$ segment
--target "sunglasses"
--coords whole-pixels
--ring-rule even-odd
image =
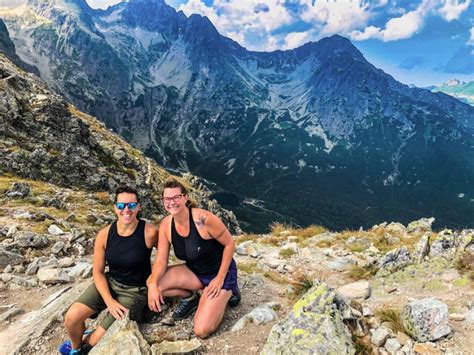
[[[138,207],[138,202],[128,202],[130,203],[117,202],[116,204],[115,202],[115,207],[119,210],[124,210],[128,205],[129,210],[133,211],[134,210]]]

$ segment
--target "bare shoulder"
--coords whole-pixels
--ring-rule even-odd
[[[196,208],[195,207],[192,211],[193,215],[193,219],[197,227],[200,228],[207,226],[213,225],[220,222],[220,219],[211,212],[207,210]]]
[[[110,231],[111,226],[110,224],[100,230],[97,234],[95,242],[96,247],[100,245],[104,246],[104,248],[106,247],[107,239],[109,231]]]
[[[170,214],[162,219],[159,225],[159,229],[160,233],[165,233],[165,235],[168,235],[170,230],[171,223],[172,217]]]

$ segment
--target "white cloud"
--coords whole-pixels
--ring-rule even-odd
[[[439,12],[442,16],[444,18],[448,21],[451,21],[459,18],[463,12],[467,10],[468,7],[470,6],[471,0],[461,1],[463,0],[443,0],[444,4],[439,10]]]
[[[470,31],[470,37],[467,43],[467,45],[474,46],[474,27],[472,27]]]
[[[89,5],[92,8],[96,8],[107,9],[108,7],[116,4],[122,2],[122,0],[86,0],[86,1]]]
[[[281,1],[277,0],[268,0],[264,2],[269,11],[254,11],[258,4],[261,8],[262,0],[215,0],[210,8],[201,0],[189,0],[186,4],[182,4],[179,8],[188,16],[194,13],[198,13],[202,15],[207,16],[216,27],[220,33],[237,41],[242,45],[250,49],[268,50],[272,50],[276,48],[277,38],[273,37],[272,32],[283,25],[291,23],[294,19]],[[259,37],[260,41],[257,48],[253,48],[253,44],[245,40],[249,37]],[[253,35],[247,37],[246,34]]]
[[[359,41],[366,40],[371,38],[380,39],[385,42],[409,38],[419,31],[422,27],[426,16],[436,5],[436,1],[430,0],[426,0],[421,3],[417,9],[406,13],[399,17],[393,18],[387,21],[385,25],[385,29],[373,26],[366,27],[363,31],[355,30],[351,33],[351,38]]]
[[[306,0],[300,0],[302,7],[301,19],[305,21],[321,28],[321,34],[324,35],[337,33],[344,35],[355,29],[365,25],[370,16],[368,1],[360,0],[340,0],[336,2],[330,2]]]
[[[286,49],[292,49],[300,46],[307,42],[308,42],[309,39],[311,34],[307,31],[305,32],[297,32],[289,33],[285,38],[285,45]]]

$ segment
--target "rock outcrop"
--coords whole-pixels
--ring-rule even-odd
[[[51,92],[39,78],[21,71],[0,53],[0,136],[3,137],[0,146],[0,174],[10,173],[21,177],[45,181],[64,187],[84,189],[90,191],[105,191],[112,192],[118,186],[124,184],[135,185],[141,194],[142,216],[149,219],[154,214],[161,215],[165,213],[161,200],[162,183],[170,174],[121,138],[107,129],[104,124],[92,117],[81,112],[69,104],[61,97]],[[232,234],[240,234],[241,230],[234,214],[221,208],[217,202],[208,199],[213,192],[191,175],[184,175],[182,180],[189,186],[191,198],[195,200],[199,206],[210,210],[221,218],[228,227]],[[12,190],[18,195],[22,190],[16,187]]]
[[[402,319],[404,326],[408,333],[415,339],[420,342],[434,341],[450,334],[451,330],[449,323],[449,314],[447,305],[438,300],[430,298],[410,302],[404,307],[402,314]]]
[[[343,322],[341,314],[334,301],[335,293],[326,284],[322,283],[312,287],[293,307],[289,314],[284,320],[273,327],[261,354],[326,354],[330,353],[339,354],[355,354],[355,349],[349,332]]]

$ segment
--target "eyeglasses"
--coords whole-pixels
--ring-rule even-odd
[[[163,197],[163,201],[165,204],[169,204],[172,200],[175,203],[179,202],[180,198],[184,195],[183,194],[179,194],[171,197]]]
[[[128,202],[130,203],[117,202],[116,204],[115,202],[115,207],[119,210],[124,210],[128,205],[129,210],[133,211],[134,210],[138,207],[138,202]]]

